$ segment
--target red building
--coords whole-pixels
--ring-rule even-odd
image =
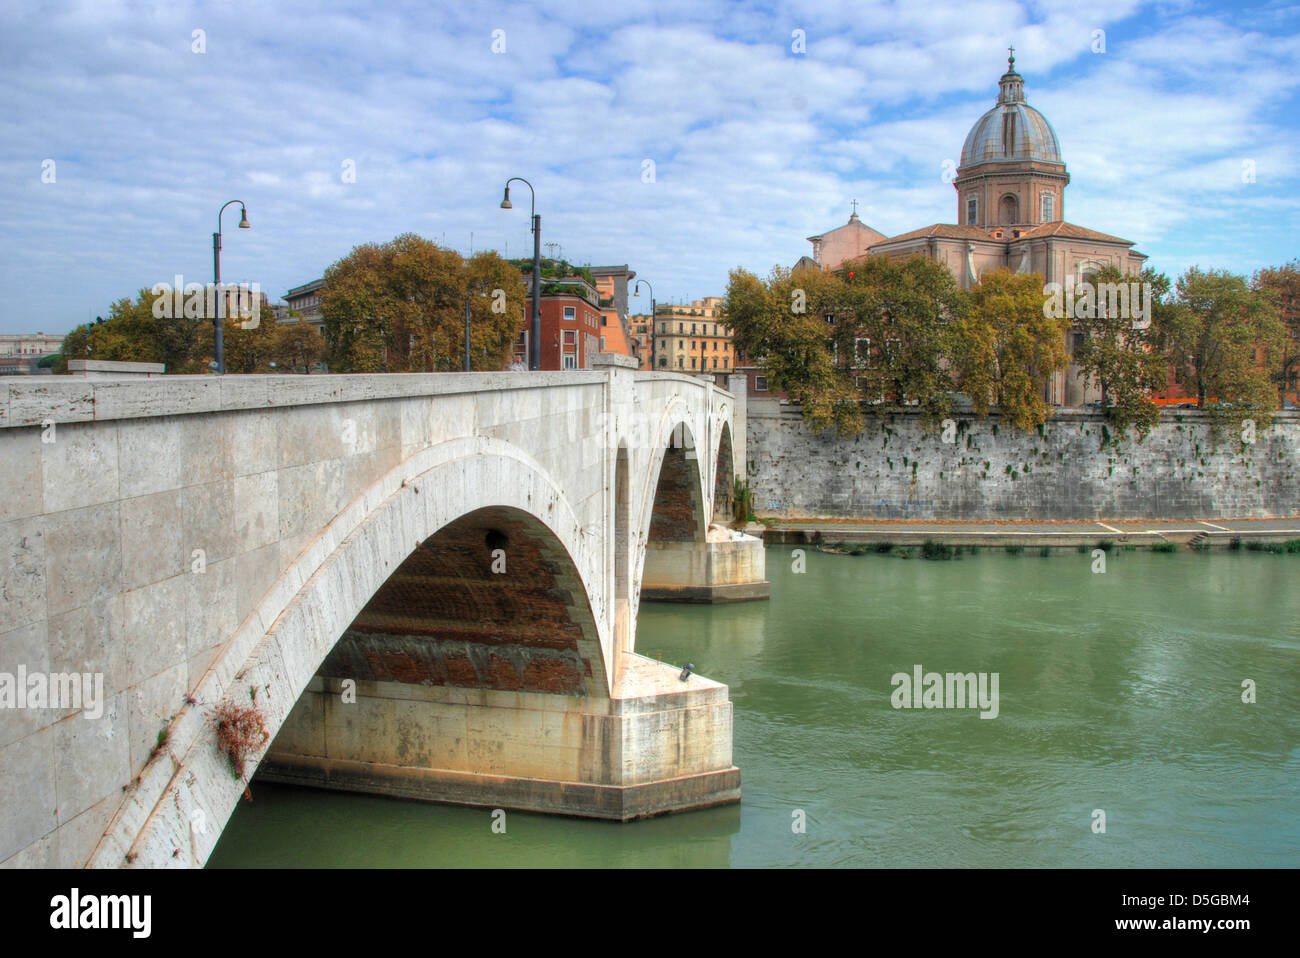
[[[561,280],[543,280],[540,306],[541,322],[540,368],[545,371],[592,368],[592,359],[601,349],[601,314],[597,290],[579,277],[572,277]],[[530,298],[524,326],[515,344],[513,359],[527,368],[529,327],[531,323],[531,302]]]

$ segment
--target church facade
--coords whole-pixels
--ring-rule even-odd
[[[1055,131],[1044,116],[1025,101],[1023,77],[1015,69],[1013,52],[1001,80],[996,104],[976,121],[965,139],[954,185],[957,196],[957,224],[933,224],[888,238],[862,223],[854,211],[846,225],[809,239],[813,246],[812,260],[823,269],[835,270],[850,260],[872,254],[900,258],[922,255],[944,263],[966,290],[974,286],[984,272],[999,268],[1042,275],[1045,283],[1067,283],[1067,278],[1084,279],[1103,266],[1114,266],[1127,276],[1141,272],[1147,257],[1133,249],[1134,242],[1065,221],[1065,192],[1070,179]],[[1065,406],[1077,406],[1099,398],[1095,390],[1085,390],[1073,364],[1049,380],[1044,399]],[[1071,354],[1081,340],[1081,333],[1068,334]]]

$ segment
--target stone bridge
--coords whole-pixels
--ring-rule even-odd
[[[40,377],[0,383],[0,537],[6,560],[0,587],[0,863],[23,866],[203,865],[251,777],[430,800],[620,819],[739,800],[727,687],[636,654],[636,611],[641,597],[706,601],[766,596],[761,541],[729,531],[734,477],[745,475],[744,398],[685,375],[638,373],[613,358],[591,372],[338,376],[181,376],[131,380]],[[222,710],[265,725],[266,739],[254,734],[242,779],[219,742],[216,717]]]

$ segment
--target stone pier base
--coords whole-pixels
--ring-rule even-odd
[[[623,821],[740,801],[740,772],[732,763],[732,708],[726,686],[694,674],[681,683],[678,669],[632,654],[611,699],[385,682],[357,681],[355,702],[345,702],[341,680],[316,677],[300,699],[257,772],[261,780],[423,800]]]
[[[653,541],[647,542],[641,593],[642,600],[710,603],[770,598],[769,584],[766,580],[764,544],[761,539],[745,534],[733,539],[731,532],[713,527],[707,542]]]

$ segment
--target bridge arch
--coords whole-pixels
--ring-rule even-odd
[[[336,517],[284,573],[209,669],[172,729],[171,747],[151,761],[123,802],[88,863],[94,866],[204,864],[246,786],[230,772],[227,758],[219,749],[207,713],[222,700],[251,701],[259,710],[272,742],[342,636],[410,560],[443,532],[480,521],[500,525],[504,519],[532,535],[557,568],[551,570],[573,590],[570,623],[580,634],[573,644],[591,673],[577,689],[567,685],[562,692],[608,698],[610,642],[599,592],[592,588],[601,551],[591,534],[582,528],[561,490],[541,466],[520,449],[502,440],[477,437],[454,440],[423,450],[393,469]]]

